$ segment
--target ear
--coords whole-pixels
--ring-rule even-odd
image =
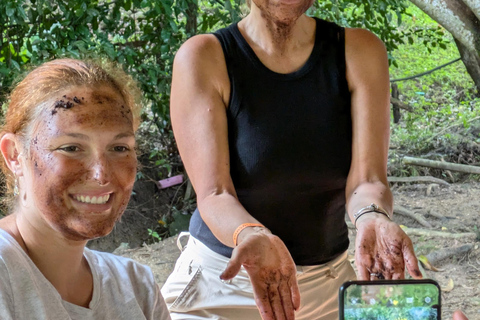
[[[19,176],[23,175],[22,167],[20,158],[22,153],[22,145],[16,135],[12,133],[7,133],[0,139],[0,150],[6,163],[9,168],[15,175]]]

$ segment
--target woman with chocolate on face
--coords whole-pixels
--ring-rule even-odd
[[[106,253],[96,252],[85,247],[88,240],[104,236],[110,232],[125,210],[133,187],[136,173],[135,133],[139,123],[139,91],[130,77],[117,68],[106,69],[94,64],[71,59],[61,59],[46,63],[33,70],[12,90],[4,127],[1,132],[0,149],[3,156],[2,167],[11,195],[11,214],[0,220],[0,319],[157,319],[166,320],[170,319],[166,306],[150,269],[131,260]]]
[[[184,164],[197,194],[198,207],[190,223],[190,239],[175,268],[162,290],[173,319],[303,319],[338,319],[337,289],[345,281],[356,277],[347,259],[348,231],[344,218],[346,210],[358,230],[356,241],[356,263],[360,279],[403,279],[405,266],[413,277],[421,278],[411,241],[391,218],[393,204],[386,173],[389,136],[389,83],[387,54],[383,43],[369,31],[358,29],[345,29],[331,23],[304,15],[314,0],[252,0],[250,13],[241,21],[215,33],[192,37],[181,48],[175,57],[171,99],[171,114],[173,129]]]

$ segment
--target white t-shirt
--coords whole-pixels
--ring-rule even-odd
[[[33,319],[63,320],[67,319],[80,320],[99,319],[103,320],[118,319],[132,320],[143,319],[170,320],[169,313],[150,268],[132,260],[107,253],[93,251],[85,248],[84,255],[90,266],[93,276],[93,296],[88,308],[78,306],[62,300],[61,296],[53,286],[43,275],[13,237],[0,228],[0,319],[5,320],[16,319],[20,320]]]

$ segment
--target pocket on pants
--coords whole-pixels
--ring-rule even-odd
[[[184,312],[189,310],[195,303],[199,297],[199,293],[197,289],[197,284],[202,272],[202,268],[200,266],[195,268],[192,267],[191,273],[187,275],[178,275],[178,279],[176,279],[176,285],[177,289],[180,293],[170,307],[170,311],[179,312]],[[183,290],[180,289],[183,287]]]
[[[192,259],[185,256],[180,256],[179,260],[178,260],[174,270],[167,280],[161,290],[161,292],[170,311],[182,312],[188,310],[196,300],[197,292],[197,284],[202,272],[202,267],[194,264]]]

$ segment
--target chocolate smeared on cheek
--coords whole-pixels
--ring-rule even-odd
[[[120,95],[108,88],[79,88],[73,89],[55,101],[52,108],[42,113],[30,147],[30,167],[32,179],[30,183],[35,205],[45,221],[65,237],[72,240],[86,240],[104,236],[112,230],[115,223],[121,216],[127,206],[135,178],[137,164],[135,154],[112,153],[111,142],[115,143],[117,134],[133,133],[133,117],[128,107],[122,105],[124,101]],[[74,198],[78,195],[87,194],[93,190],[100,193],[106,192],[111,193],[110,201],[111,208],[98,214],[92,206],[88,209]],[[93,179],[92,164],[99,159],[93,155],[103,154],[108,186],[104,189],[98,188],[98,181]],[[87,151],[78,153],[62,148],[73,144],[78,145],[80,150]],[[84,135],[88,138],[78,140],[76,134]]]

